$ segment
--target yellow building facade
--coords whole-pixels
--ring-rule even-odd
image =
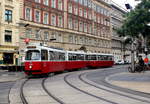
[[[19,31],[18,27],[19,19],[19,0],[1,0],[0,3],[0,66],[16,65],[18,62],[18,57],[19,41],[19,35],[18,37]]]

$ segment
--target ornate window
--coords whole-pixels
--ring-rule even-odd
[[[58,16],[58,25],[59,27],[63,27],[63,17],[62,16]]]
[[[62,0],[58,0],[58,9],[61,10],[63,9],[63,4]]]
[[[52,8],[56,8],[56,0],[51,0],[51,6]]]
[[[49,0],[43,0],[43,4],[48,6],[49,4]]]
[[[40,38],[40,30],[36,30],[35,33],[35,38],[38,39]]]
[[[40,22],[40,15],[41,17],[40,11],[36,10],[35,13],[35,22]]]
[[[5,21],[8,22],[12,22],[12,10],[10,10],[6,9],[5,12]]]
[[[35,2],[40,3],[42,1],[40,0],[35,0]]]
[[[5,42],[12,42],[12,31],[6,30],[5,31],[5,38],[4,36]]]
[[[84,8],[84,17],[87,18],[87,12]]]
[[[71,2],[68,6],[68,12],[71,13],[72,13],[72,6]]]
[[[51,25],[56,26],[56,16],[57,15],[53,14],[51,16]]]
[[[74,20],[74,30],[78,30],[78,20]]]
[[[84,23],[84,32],[87,32],[87,23]]]
[[[69,29],[73,29],[73,25],[72,18],[69,18],[68,21],[68,27]]]
[[[83,14],[82,8],[80,8],[79,11],[79,16],[82,16]]]
[[[32,20],[32,16],[31,13],[32,15],[31,8],[26,8],[25,11],[25,19],[31,21]]]
[[[79,24],[79,31],[83,31],[83,22],[80,21]]]
[[[78,15],[78,6],[74,6],[74,14],[77,15]]]
[[[44,40],[48,40],[49,32],[45,31],[47,32],[44,32]]]
[[[43,22],[44,24],[48,24],[49,18],[49,14],[48,13],[44,13],[44,17]]]

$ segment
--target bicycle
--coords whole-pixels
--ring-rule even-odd
[[[138,65],[135,65],[134,70],[133,70],[131,66],[128,67],[128,71],[132,73],[138,72],[140,72],[138,73],[143,72],[150,69],[147,65],[142,66]]]
[[[131,66],[129,66],[128,69],[129,72],[134,73],[135,71],[134,69],[133,71]]]

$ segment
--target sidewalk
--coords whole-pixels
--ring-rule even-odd
[[[112,75],[106,78],[106,81],[114,85],[125,88],[138,91],[148,93],[150,93],[150,71],[147,71],[143,73],[133,73],[125,72],[117,74]]]
[[[24,72],[9,72],[5,70],[0,70],[0,82],[7,82],[14,81],[24,78],[25,76]]]

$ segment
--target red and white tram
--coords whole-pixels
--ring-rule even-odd
[[[47,74],[53,72],[57,72],[66,70],[70,70],[82,68],[87,67],[109,67],[113,66],[114,62],[113,59],[113,55],[109,54],[91,53],[80,52],[72,51],[67,51],[51,48],[43,46],[37,45],[31,45],[27,46],[25,64],[25,72],[27,75],[32,74],[32,75],[39,74]]]

